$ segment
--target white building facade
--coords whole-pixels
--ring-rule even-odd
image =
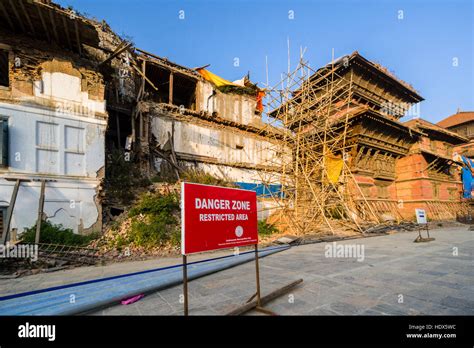
[[[102,214],[99,193],[105,165],[104,143],[107,119],[101,75],[84,67],[76,67],[72,61],[56,58],[44,60],[38,67],[39,74],[26,81],[21,71],[27,62],[7,46],[3,45],[3,50],[9,52],[8,84],[0,87],[0,114],[2,130],[1,143],[2,162],[0,164],[0,203],[1,231],[5,234],[8,213],[13,205],[10,223],[10,231],[15,228],[20,235],[25,229],[36,225],[40,203],[41,182],[45,180],[43,218],[54,224],[60,224],[80,234],[101,230]],[[20,181],[15,201],[12,203],[14,188],[19,179]]]

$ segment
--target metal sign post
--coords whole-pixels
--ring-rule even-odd
[[[419,234],[417,238],[416,238],[414,242],[427,242],[435,240],[435,238],[431,238],[429,232],[429,227],[427,219],[426,211],[423,209],[415,209],[415,212],[418,225],[418,230]],[[425,228],[427,232],[427,238],[422,237],[421,232]]]
[[[241,306],[226,314],[229,315],[239,315],[244,313],[253,309],[262,313],[273,316],[277,315],[276,313],[263,307],[264,303],[268,302],[288,292],[299,284],[304,280],[300,279],[274,291],[263,298],[261,296],[259,263],[258,244],[254,244],[255,258],[256,284],[256,290],[255,294],[251,296],[243,306]],[[189,316],[188,297],[188,288],[187,265],[187,255],[183,255],[183,296],[184,316]],[[251,301],[256,297],[256,301],[252,302]]]
[[[262,307],[261,293],[260,288],[260,280],[259,263],[258,248],[258,244],[255,244],[255,256],[256,276],[256,288],[257,286],[256,292],[257,300],[255,310],[256,310],[265,314],[274,316],[277,314],[275,313]]]
[[[230,313],[234,315],[243,313],[252,309],[271,315],[277,315],[271,311],[263,308],[263,304],[289,291],[303,281],[301,279],[271,293],[262,298],[261,294],[258,245],[258,209],[256,192],[248,190],[182,182],[181,187],[181,251],[183,258],[183,291],[184,315],[187,316],[189,311],[188,304],[188,290],[187,255],[214,250],[229,249],[235,247],[254,246],[255,254],[256,286],[256,293],[242,306]],[[256,297],[256,301],[250,302]]]
[[[187,316],[188,316],[188,287],[187,268],[187,256],[185,255],[183,255],[183,287],[184,307],[184,315]]]
[[[255,244],[255,257],[256,275],[256,287],[257,293],[256,291],[257,297],[257,306],[260,307],[261,305],[261,298],[259,272],[259,263],[258,248],[258,244]]]

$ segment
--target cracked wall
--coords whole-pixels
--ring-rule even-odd
[[[17,228],[20,233],[26,228],[33,226],[36,222],[40,191],[40,180],[46,180],[44,212],[48,221],[71,229],[76,233],[87,233],[91,231],[101,231],[102,213],[99,195],[105,162],[104,144],[107,121],[104,93],[105,87],[104,78],[87,60],[67,51],[22,37],[0,35],[0,45],[9,51],[10,86],[0,88],[0,116],[8,120],[8,166],[0,168],[0,206],[9,206],[14,185],[13,179],[21,177],[32,181],[21,183],[12,217],[11,228]]]

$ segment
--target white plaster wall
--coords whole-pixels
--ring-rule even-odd
[[[91,118],[85,115],[60,112],[56,109],[51,109],[11,104],[0,103],[0,116],[8,117],[9,131],[9,168],[0,168],[0,205],[9,205],[14,183],[4,179],[19,177],[56,180],[46,185],[44,210],[51,222],[71,228],[77,233],[81,224],[85,228],[90,228],[97,220],[100,214],[94,200],[99,180],[97,172],[105,165],[104,142],[106,121]],[[11,226],[21,232],[25,228],[34,225],[37,215],[40,188],[38,182],[21,183],[15,207]]]
[[[193,168],[201,170],[214,176],[215,177],[224,179],[233,182],[257,183],[268,182],[277,183],[281,173],[274,173],[258,172],[255,170],[225,166],[212,164],[188,162],[186,165]],[[280,207],[277,201],[271,197],[263,198],[259,197],[257,202],[258,212],[258,219],[263,220],[267,219],[272,214],[276,212]]]
[[[106,121],[94,119],[73,114],[66,114],[51,109],[0,103],[0,116],[8,117],[9,133],[9,164],[8,173],[39,173],[41,168],[52,169],[44,174],[62,175],[93,178],[97,178],[97,171],[105,164],[104,142]],[[82,169],[76,170],[74,174],[70,174],[70,169],[78,165],[79,160],[70,162],[72,167],[66,167],[67,160],[71,154],[82,156]],[[57,160],[55,165],[47,165],[41,161],[42,157],[41,150],[52,152],[56,154],[46,157],[52,161]],[[77,134],[73,139],[67,137],[68,134]],[[82,144],[80,148],[75,147],[74,144]],[[74,130],[79,130],[80,134],[74,133]]]
[[[41,86],[40,81],[35,81],[34,95],[36,97],[48,99],[58,103],[58,108],[61,107],[67,110],[71,110],[76,112],[87,113],[92,116],[96,113],[100,113],[104,114],[106,111],[106,105],[105,101],[101,101],[89,99],[88,91],[81,91],[81,78],[60,72],[46,72],[42,71],[42,89],[39,87]]]
[[[175,151],[182,153],[193,155],[205,156],[222,161],[223,164],[242,163],[250,165],[281,165],[283,156],[281,146],[249,133],[248,137],[245,133],[234,131],[228,128],[217,129],[175,120],[174,123],[174,141]],[[172,133],[172,120],[164,117],[154,117],[152,121],[152,132],[162,147],[168,139],[168,132]],[[243,147],[243,149],[237,149],[238,145]]]
[[[238,168],[229,166],[213,164],[198,162],[196,165],[193,161],[186,164],[190,167],[198,169],[203,171],[214,176],[215,177],[224,179],[233,182],[260,183],[265,180],[265,173],[250,169],[242,168]]]
[[[209,99],[209,98],[212,94],[214,89],[212,84],[202,81],[198,81],[196,88],[196,103],[198,111],[206,111],[212,114],[215,111],[213,97]]]
[[[261,116],[255,114],[256,106],[256,97],[247,95],[229,94],[222,93],[216,89],[216,94],[209,99],[208,98],[212,95],[214,88],[211,83],[199,81],[197,85],[197,101],[198,111],[206,111],[210,113],[217,112],[220,117],[245,125],[258,124],[261,119]]]
[[[270,197],[271,198],[267,198],[263,199],[259,198],[257,204],[258,213],[257,214],[258,220],[265,220],[273,214],[279,211],[284,205],[280,205],[277,201]]]
[[[46,183],[45,192],[44,212],[47,216],[47,220],[55,224],[61,224],[66,227],[70,228],[77,233],[81,224],[85,228],[91,227],[96,222],[99,217],[99,212],[94,201],[96,183],[77,180],[71,181],[60,180]],[[19,189],[11,224],[11,228],[17,228],[20,233],[26,228],[33,226],[36,222],[40,191],[40,182],[23,182]],[[8,206],[14,186],[14,182],[8,181],[3,178],[0,181],[0,206]]]
[[[256,98],[251,96],[232,94],[225,94],[220,92],[216,95],[215,102],[215,107],[218,114],[222,117],[241,124],[248,125],[252,124],[256,122],[260,119],[260,115],[255,115],[256,103]]]

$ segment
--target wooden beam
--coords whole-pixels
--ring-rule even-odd
[[[166,59],[153,54],[138,48],[135,48],[135,50],[147,56],[148,57],[142,56],[138,56],[138,58],[144,60],[146,59],[153,63],[161,66],[167,69],[191,78],[196,79],[203,79],[201,75],[196,71],[179,65],[175,63],[171,62]]]
[[[72,50],[73,48],[72,42],[70,37],[69,30],[67,23],[66,18],[65,16],[62,16],[62,20],[64,28],[64,29],[66,36],[69,48]]]
[[[124,45],[125,41],[122,41],[113,53],[103,61],[100,64],[99,62],[99,66],[103,65],[110,61],[116,57],[130,47],[132,44],[133,43],[129,42]]]
[[[80,36],[79,30],[78,26],[77,21],[74,21],[75,30],[76,38],[79,54],[82,55],[82,50]]]
[[[260,306],[265,304],[271,301],[288,292],[303,282],[303,278],[293,282],[268,294],[260,299]],[[243,314],[258,307],[257,300],[250,302],[243,305],[226,314],[226,315],[230,316],[234,316]]]
[[[0,2],[0,9],[4,14],[7,21],[9,25],[12,30],[15,30],[15,25],[14,27],[12,20],[11,22],[10,16],[6,10],[2,2]]]
[[[10,7],[13,11],[19,23],[22,30],[22,31],[26,33],[26,30],[22,20],[21,19],[15,5],[14,4],[11,0],[8,0],[10,5]]]
[[[211,65],[212,64],[206,64],[206,65],[194,68],[193,70],[196,70],[205,69]]]
[[[42,179],[41,182],[40,196],[38,209],[38,213],[36,227],[35,244],[39,244],[40,238],[41,226],[43,218],[43,214],[45,197],[44,191],[45,193],[45,188],[46,180]]]
[[[25,8],[23,1],[19,1],[22,12],[25,17],[26,18],[32,33],[32,34],[36,36],[37,33],[36,32],[34,28],[33,24],[29,15]]]
[[[169,99],[168,103],[171,104],[173,104],[173,88],[174,84],[173,83],[174,79],[174,75],[171,71],[169,79]]]
[[[154,88],[157,92],[158,90],[158,88],[141,72],[143,71],[140,71],[133,63],[131,66],[152,86],[150,87]]]
[[[146,82],[145,79],[142,79],[140,88],[140,92],[141,96],[144,95],[145,91],[145,86]],[[144,59],[142,62],[142,72],[146,77],[146,62]]]
[[[47,26],[41,11],[39,7],[36,7],[37,9],[38,14],[42,24],[44,30],[48,41],[51,42],[51,37]]]
[[[60,39],[57,30],[56,23],[54,19],[53,11],[51,9],[49,12],[49,16],[50,20],[53,30],[54,35],[57,42],[59,45]]]
[[[22,180],[20,179],[16,179],[16,180],[12,194],[7,211],[7,214],[5,226],[5,230],[2,235],[2,241],[1,241],[4,246],[7,241],[8,235],[9,235],[11,220],[19,188],[20,184]]]
[[[139,136],[138,134],[140,141],[141,144],[143,140],[143,114],[140,112],[138,113],[139,117]]]

